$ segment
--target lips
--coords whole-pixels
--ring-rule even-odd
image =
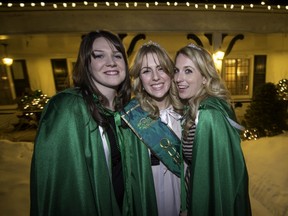
[[[163,88],[164,84],[165,83],[159,83],[155,84],[152,84],[151,87],[155,90],[159,90]]]
[[[178,89],[182,89],[180,90],[184,89],[187,89],[189,87],[186,85],[177,85]]]
[[[118,75],[119,73],[119,71],[117,70],[111,70],[103,72],[107,75]]]

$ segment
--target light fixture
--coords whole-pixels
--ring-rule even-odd
[[[9,57],[8,58],[7,52],[7,48],[8,44],[4,43],[2,44],[4,47],[4,57],[2,59],[3,64],[8,65],[6,66],[11,66],[13,63],[13,59]]]
[[[220,50],[219,50],[213,54],[213,58],[215,66],[219,73],[221,73],[222,69],[222,61],[225,55],[225,52],[224,52]]]
[[[215,53],[214,54],[214,59],[217,60],[223,60],[225,54],[226,53],[220,50],[219,50]]]

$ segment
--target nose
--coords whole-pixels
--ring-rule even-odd
[[[181,72],[180,71],[174,75],[174,80],[178,83],[182,81],[183,81],[183,76]]]
[[[114,57],[115,56],[110,56],[107,58],[106,65],[109,66],[115,66],[116,64]]]
[[[153,75],[152,79],[153,77],[153,80],[159,80],[159,72],[157,70],[153,70],[152,77]]]

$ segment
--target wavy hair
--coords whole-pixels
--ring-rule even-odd
[[[148,112],[150,117],[154,119],[160,117],[160,112],[158,107],[149,94],[145,91],[142,83],[140,79],[140,72],[142,67],[143,61],[149,53],[155,54],[159,61],[160,65],[168,76],[170,77],[172,81],[168,96],[169,98],[169,102],[173,107],[176,112],[182,113],[182,108],[183,106],[179,99],[175,83],[173,82],[174,72],[174,64],[172,60],[164,49],[158,44],[153,42],[150,42],[143,45],[138,51],[135,57],[131,68],[130,69],[130,75],[132,75],[134,93],[140,104],[143,109]]]
[[[175,63],[179,54],[182,54],[189,58],[195,65],[200,72],[203,77],[205,77],[206,81],[195,95],[195,96],[185,101],[187,106],[188,106],[187,113],[185,113],[186,119],[184,127],[184,136],[188,134],[189,129],[195,121],[198,109],[200,104],[206,97],[211,96],[219,98],[226,101],[228,103],[230,103],[230,94],[225,85],[225,84],[218,73],[216,68],[211,54],[205,49],[199,46],[191,44],[180,49],[176,54],[175,59]]]
[[[100,92],[95,85],[90,74],[91,74],[91,57],[93,44],[96,39],[102,37],[104,38],[122,54],[125,62],[125,67],[126,75],[125,79],[119,86],[117,95],[115,99],[115,110],[118,111],[122,109],[125,104],[129,102],[131,95],[131,88],[130,79],[129,75],[128,62],[125,49],[123,44],[121,40],[118,36],[111,32],[104,30],[98,30],[90,32],[82,38],[78,55],[76,63],[73,69],[73,80],[74,86],[79,88],[82,94],[84,99],[88,106],[92,116],[97,123],[101,126],[105,128],[108,126],[108,121],[100,115],[99,109],[94,101],[93,95],[96,95],[98,97],[100,104],[104,106],[108,104],[108,100],[105,95]]]

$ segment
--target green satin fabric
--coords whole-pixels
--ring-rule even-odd
[[[226,117],[229,117],[235,121],[235,116],[233,112],[225,102],[215,98],[208,98],[200,104],[198,122],[196,129],[193,147],[193,153],[191,167],[191,177],[190,182],[192,190],[190,194],[191,201],[188,205],[188,215],[215,216],[247,216],[251,215],[251,210],[249,197],[248,178],[247,170],[241,147],[241,142],[239,132],[233,127],[229,123]]]
[[[145,188],[146,173],[146,164],[140,160],[142,152],[131,147],[131,143],[121,143],[122,163],[125,186],[125,191],[122,215],[117,204],[105,157],[102,141],[97,125],[88,112],[87,107],[81,95],[77,93],[74,89],[69,89],[51,98],[42,115],[40,125],[37,133],[31,167],[31,179],[30,183],[31,191],[31,206],[30,215],[46,215],[53,216],[57,215],[82,216],[97,215],[101,216],[128,215],[148,215],[146,207],[149,205],[149,200],[142,205],[141,201],[150,196],[144,193],[146,189],[153,194],[155,188]],[[143,192],[144,194],[139,200],[134,198]],[[122,134],[129,136],[124,129],[120,128]],[[154,204],[150,204],[152,209]]]
[[[163,123],[160,119],[154,120],[149,117],[147,112],[142,109],[139,103],[136,99],[132,99],[129,103],[125,108],[125,113],[121,113],[122,118],[129,126],[134,132],[143,142],[162,162],[171,171],[176,175],[180,177],[181,173],[181,160],[179,152],[180,152],[181,140],[177,136],[167,125]]]

